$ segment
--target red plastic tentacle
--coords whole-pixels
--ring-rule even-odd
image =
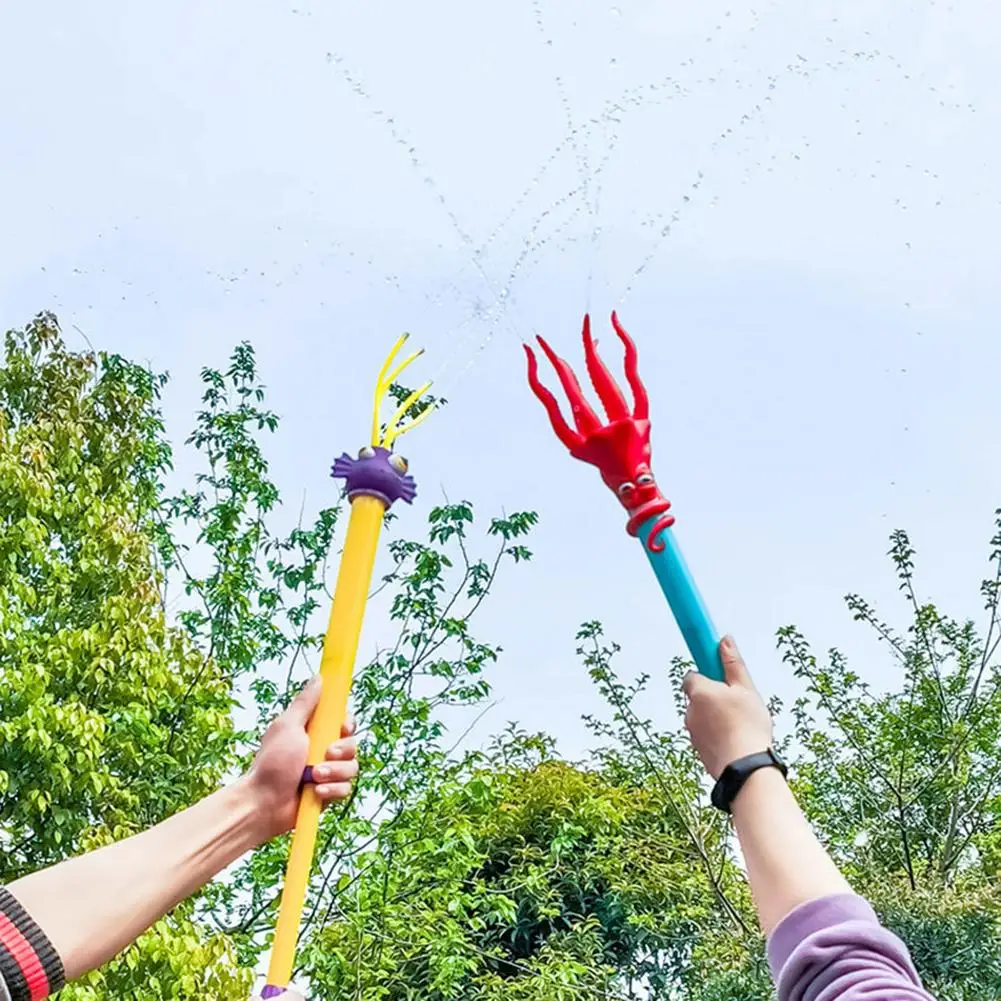
[[[639,375],[638,366],[638,354],[635,344],[618,319],[617,313],[613,311],[611,318],[614,329],[622,341],[625,348],[625,371],[635,402],[633,417],[637,420],[649,420],[649,398],[645,387]]]
[[[591,333],[589,316],[585,314],[583,326],[583,337],[587,366],[590,377],[610,421],[629,419],[629,407],[621,390],[598,353],[596,344]]]
[[[578,431],[585,435],[590,435],[601,427],[600,421],[584,395],[578,380],[568,363],[558,356],[542,337],[538,335],[537,339],[556,371],[569,400]]]
[[[674,524],[676,520],[674,516],[669,514],[665,514],[656,523],[649,534],[647,541],[647,545],[651,552],[660,553],[665,550],[666,544],[663,538],[663,533]]]
[[[580,447],[583,443],[583,437],[571,429],[564,419],[558,402],[553,394],[540,381],[538,373],[538,361],[530,346],[525,343],[524,347],[528,363],[528,378],[530,386],[537,397],[543,404],[548,414],[553,428],[557,436],[568,449],[573,450]]]

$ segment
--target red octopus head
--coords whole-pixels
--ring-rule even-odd
[[[661,492],[651,470],[649,403],[646,391],[639,377],[637,353],[634,343],[613,313],[612,324],[625,348],[625,371],[635,401],[631,411],[622,392],[597,352],[597,346],[591,335],[589,317],[584,317],[583,336],[587,367],[591,380],[607,414],[608,422],[603,424],[588,402],[572,369],[540,336],[538,342],[555,369],[571,404],[576,430],[568,425],[554,396],[539,380],[537,359],[531,348],[526,345],[529,382],[534,392],[546,408],[555,432],[573,456],[598,468],[605,483],[616,495],[630,515],[628,531],[635,535],[641,525],[654,516],[666,514],[671,505]],[[667,516],[658,525],[657,532],[673,523],[673,517]]]

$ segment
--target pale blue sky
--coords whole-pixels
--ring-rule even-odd
[[[172,372],[166,415],[177,440],[190,428],[201,365],[221,363],[239,339],[253,341],[283,424],[273,464],[293,518],[304,489],[311,507],[331,497],[330,455],[364,439],[369,385],[386,346],[405,327],[429,347],[427,366],[453,404],[406,443],[423,494],[409,531],[444,489],[489,511],[533,507],[542,513],[534,565],[503,580],[479,627],[508,650],[493,678],[500,704],[480,727],[483,734],[512,718],[556,733],[569,754],[584,745],[579,715],[597,704],[572,648],[577,622],[599,616],[624,647],[628,669],[655,669],[682,645],[638,546],[624,535],[622,514],[592,473],[563,455],[525,385],[517,339],[539,329],[574,356],[581,312],[590,305],[602,331],[615,305],[636,337],[654,404],[656,470],[678,513],[678,533],[719,625],[736,634],[763,688],[787,695],[795,690],[773,651],[775,628],[796,621],[820,648],[840,643],[874,681],[890,666],[841,609],[842,593],[862,589],[895,616],[895,587],[883,554],[890,529],[908,527],[920,551],[923,579],[953,613],[975,615],[992,509],[1001,502],[998,198],[1001,74],[992,42],[999,26],[988,2],[783,2],[664,5],[651,0],[368,3],[33,3],[0,9],[0,325],[17,326],[42,307],[56,309],[71,340],[77,324],[97,346],[121,351]],[[367,626],[367,650],[388,632],[377,608]],[[483,319],[510,283],[501,324]]]

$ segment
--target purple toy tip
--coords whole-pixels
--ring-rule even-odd
[[[349,477],[356,465],[356,461],[345,452],[334,462],[331,473],[332,477],[337,479]]]
[[[416,484],[412,476],[406,475],[407,463],[384,446],[366,447],[359,451],[359,458],[355,459],[344,453],[333,463],[332,474],[334,478],[346,480],[345,491],[349,500],[353,501],[359,497],[369,497],[377,499],[388,509],[397,501],[402,500],[409,504],[415,499],[417,492]]]
[[[409,475],[402,478],[402,482],[400,488],[400,496],[403,501],[408,504],[412,504],[417,495],[416,481]]]

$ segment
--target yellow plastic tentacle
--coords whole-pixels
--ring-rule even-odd
[[[431,382],[424,383],[424,385],[410,393],[400,404],[397,410],[387,424],[390,429],[394,428],[406,415],[409,410],[424,394],[431,387]]]
[[[393,362],[400,351],[411,335],[405,331],[397,340],[386,358],[377,378],[377,385],[382,385],[386,380],[386,376]]]
[[[383,447],[390,448],[397,437],[402,433],[398,424],[404,418],[409,410],[431,387],[432,383],[429,381],[409,395],[401,404],[388,423],[386,433],[383,440]]]
[[[384,387],[387,390],[395,383],[400,374],[416,360],[424,354],[424,349],[422,348],[409,356],[394,369],[384,380]]]
[[[408,358],[404,358],[389,374],[384,376],[376,391],[376,396],[380,403],[382,398],[391,387],[402,370],[415,361],[425,352],[422,346],[419,351],[414,351]],[[372,421],[372,448],[382,443],[382,430],[378,418],[378,408],[376,407],[375,414]]]
[[[401,349],[409,338],[409,333],[403,333],[396,342],[386,359],[377,377],[373,413],[371,443],[372,447],[376,447],[380,444],[381,430],[379,418],[382,401],[391,381],[387,381],[386,377],[389,372],[393,362]]]
[[[426,409],[410,421],[397,427],[394,441],[408,433],[425,421],[435,410],[434,406],[429,405]]]

